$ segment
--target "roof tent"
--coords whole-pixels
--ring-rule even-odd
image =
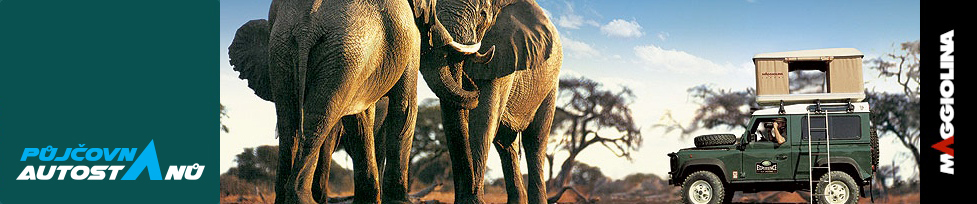
[[[777,105],[781,103],[808,103],[817,100],[824,102],[859,102],[865,99],[862,70],[862,62],[863,54],[855,48],[834,48],[830,49],[823,49],[765,53],[757,54],[753,58],[756,68],[756,80],[757,102],[761,105]],[[824,72],[826,89],[824,93],[811,93],[799,94],[790,92],[789,71],[814,70]]]

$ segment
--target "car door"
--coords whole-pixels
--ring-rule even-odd
[[[740,174],[741,180],[748,181],[768,181],[791,180],[793,179],[792,167],[795,159],[792,155],[792,151],[790,147],[791,139],[788,135],[784,135],[786,142],[779,145],[773,141],[755,140],[746,145],[742,153],[742,171]],[[786,117],[775,117],[771,118],[757,118],[754,126],[762,125],[766,121],[771,121],[775,118],[782,118],[786,121]],[[753,130],[758,129],[755,126]]]

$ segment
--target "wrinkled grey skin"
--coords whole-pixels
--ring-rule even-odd
[[[276,181],[276,203],[315,203],[312,188],[318,163],[330,164],[329,156],[337,143],[338,133],[329,133],[342,122],[347,150],[354,159],[355,195],[354,201],[358,203],[380,203],[380,193],[377,164],[374,151],[374,103],[384,96],[390,97],[381,137],[392,147],[385,151],[385,170],[382,199],[387,202],[407,202],[407,162],[416,116],[416,83],[420,49],[437,50],[453,50],[465,55],[474,55],[478,48],[454,42],[431,12],[435,6],[434,2],[415,0],[370,1],[366,0],[341,0],[324,2],[320,0],[274,0],[270,8],[268,20],[253,20],[240,27],[229,49],[230,62],[260,98],[276,103],[277,128],[280,139],[280,161]],[[322,165],[319,171],[328,172],[329,165]],[[419,32],[422,28],[425,32],[423,40]],[[492,56],[483,53],[476,56]]]
[[[457,53],[433,51],[422,53],[421,72],[430,89],[441,99],[443,122],[452,163],[456,203],[482,203],[483,180],[489,144],[495,145],[502,159],[509,203],[546,203],[546,191],[542,174],[545,156],[545,147],[554,111],[559,72],[562,61],[562,48],[556,29],[534,1],[466,0],[440,0],[436,8],[438,19],[454,40],[463,44],[481,44],[480,52],[489,54],[462,55]],[[518,154],[513,142],[520,131],[527,159],[528,170],[528,192],[519,172]],[[460,89],[450,86],[462,84]]]
[[[352,137],[363,137],[362,132],[354,131],[356,129],[348,129],[343,127],[343,123],[338,123],[329,133],[333,137],[337,137],[336,141],[338,144],[323,143],[321,149],[317,167],[327,167],[325,168],[317,168],[314,174],[312,188],[313,198],[320,203],[326,203],[331,199],[343,199],[338,197],[332,198],[328,197],[329,174],[331,163],[331,154],[340,149],[344,149],[348,152],[355,148],[353,143],[348,140]],[[376,157],[377,167],[382,178],[384,167],[386,151],[399,151],[401,147],[396,145],[403,145],[398,143],[385,143],[385,134],[380,131],[385,118],[386,118],[389,101],[389,97],[382,97],[374,106],[374,113],[375,117],[373,125],[374,129],[374,149]],[[345,116],[343,120],[355,119],[349,116]]]

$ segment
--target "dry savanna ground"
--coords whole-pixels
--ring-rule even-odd
[[[755,194],[744,194],[734,199],[734,202],[741,203],[757,203],[762,197],[765,203],[807,203],[798,193],[778,192],[764,192]],[[259,195],[230,195],[221,197],[220,203],[231,204],[269,204],[274,203],[274,194],[264,195],[263,201]],[[680,195],[672,195],[667,198],[624,199],[603,199],[598,203],[681,203],[678,199]],[[899,204],[920,203],[920,196],[918,192],[913,194],[897,195],[892,195],[886,198],[876,198],[874,203],[899,203]],[[452,192],[446,191],[444,192],[433,192],[418,200],[421,203],[452,203],[454,196]],[[490,189],[485,195],[485,203],[506,203],[506,196],[504,191],[497,191]],[[565,194],[558,203],[575,203],[578,201],[576,197]],[[864,204],[873,203],[870,198],[860,198],[859,203]],[[350,193],[337,194],[337,196],[348,196],[353,195]]]

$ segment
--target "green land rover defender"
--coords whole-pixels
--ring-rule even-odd
[[[731,203],[734,192],[783,191],[808,191],[815,189],[812,198],[819,203],[857,203],[858,197],[866,195],[862,188],[869,186],[878,162],[878,141],[876,132],[870,126],[868,102],[857,103],[797,104],[755,111],[748,124],[749,129],[740,138],[730,134],[703,135],[694,138],[696,147],[683,149],[669,154],[670,160],[669,184],[682,187],[682,199],[687,203]],[[782,139],[777,139],[778,131]]]

